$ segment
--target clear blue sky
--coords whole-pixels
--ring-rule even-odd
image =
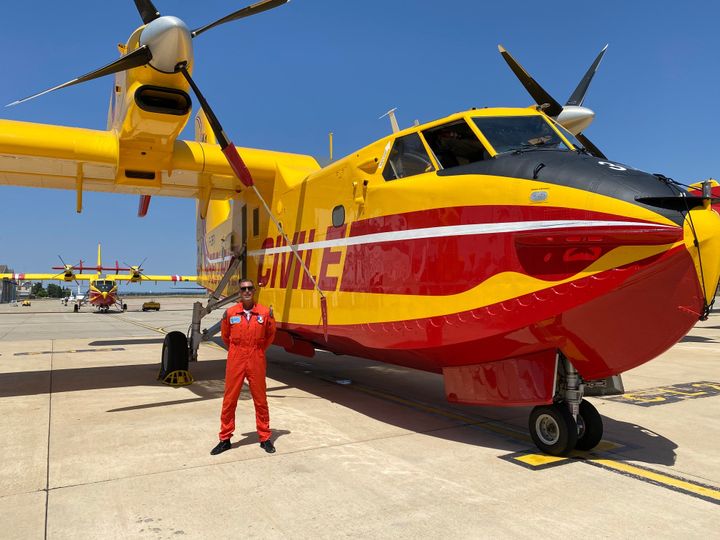
[[[528,106],[532,101],[496,51],[501,42],[559,102],[564,103],[597,53],[608,42],[610,46],[584,104],[597,112],[596,120],[585,133],[611,159],[688,182],[720,175],[720,157],[717,151],[718,93],[720,86],[720,40],[716,26],[720,10],[713,1],[607,1],[600,3],[398,0],[294,0],[284,7],[211,30],[195,40],[195,77],[235,144],[327,156],[327,132],[335,133],[335,157],[343,156],[389,132],[389,122],[377,117],[394,106],[402,128],[416,119],[426,121],[475,106]],[[75,192],[0,187],[0,261],[19,271],[44,271],[62,256],[68,261],[94,260],[97,241],[103,242],[105,262],[124,261],[135,265],[147,256],[146,272],[195,274],[195,201],[154,197],[147,218],[136,218],[137,197],[85,193],[83,214],[75,214]],[[116,43],[125,41],[140,22],[132,0],[109,2],[17,2],[2,7],[0,105],[99,68],[117,57]],[[14,108],[0,109],[2,118],[104,129],[112,81],[110,77],[59,91]],[[193,29],[246,5],[241,2],[154,0],[162,14],[179,16]]]

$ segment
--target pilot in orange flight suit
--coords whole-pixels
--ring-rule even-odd
[[[241,302],[226,310],[221,323],[221,333],[224,343],[229,347],[226,367],[225,388],[221,416],[220,441],[210,454],[215,455],[230,449],[230,441],[235,428],[235,414],[238,398],[245,378],[247,378],[254,404],[256,416],[256,425],[261,447],[268,453],[275,453],[275,447],[270,439],[269,414],[266,393],[266,364],[265,351],[273,341],[276,330],[275,321],[271,309],[254,302],[254,283],[250,280],[244,279],[240,282]]]

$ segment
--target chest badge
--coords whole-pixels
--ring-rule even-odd
[[[236,324],[240,323],[241,319],[239,316],[231,316],[229,319],[230,324]]]
[[[264,320],[262,315],[257,315],[257,320],[258,324],[263,324],[263,322]]]

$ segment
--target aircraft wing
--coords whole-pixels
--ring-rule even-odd
[[[245,187],[233,174],[219,146],[202,142],[175,140],[171,152],[156,153],[133,150],[131,142],[120,140],[116,132],[6,120],[0,120],[0,184],[31,187],[77,190],[80,196],[82,191],[114,192],[147,195],[159,195],[205,199],[227,199]],[[280,169],[285,180],[301,179],[320,167],[311,156],[238,147],[238,151],[250,170],[256,183],[261,184],[274,181]]]
[[[183,282],[197,282],[198,276],[163,275],[151,275],[143,274],[139,277],[130,275],[110,275],[106,276],[106,279],[120,281],[144,282],[151,281]]]
[[[78,281],[83,280],[87,281],[95,278],[95,275],[73,274],[72,279],[66,280],[64,278],[64,273],[57,274],[37,273],[0,273],[0,279],[4,280],[23,281]]]

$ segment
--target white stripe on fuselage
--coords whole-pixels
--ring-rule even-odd
[[[299,251],[356,245],[441,237],[448,237],[530,231],[585,227],[611,227],[629,226],[641,228],[650,228],[670,230],[677,227],[658,224],[634,222],[589,220],[585,221],[575,220],[554,220],[552,221],[529,221],[498,223],[487,223],[436,227],[374,233],[365,235],[313,242],[300,244],[294,247]],[[248,256],[270,255],[290,252],[293,246],[281,246],[272,248],[249,251]]]

